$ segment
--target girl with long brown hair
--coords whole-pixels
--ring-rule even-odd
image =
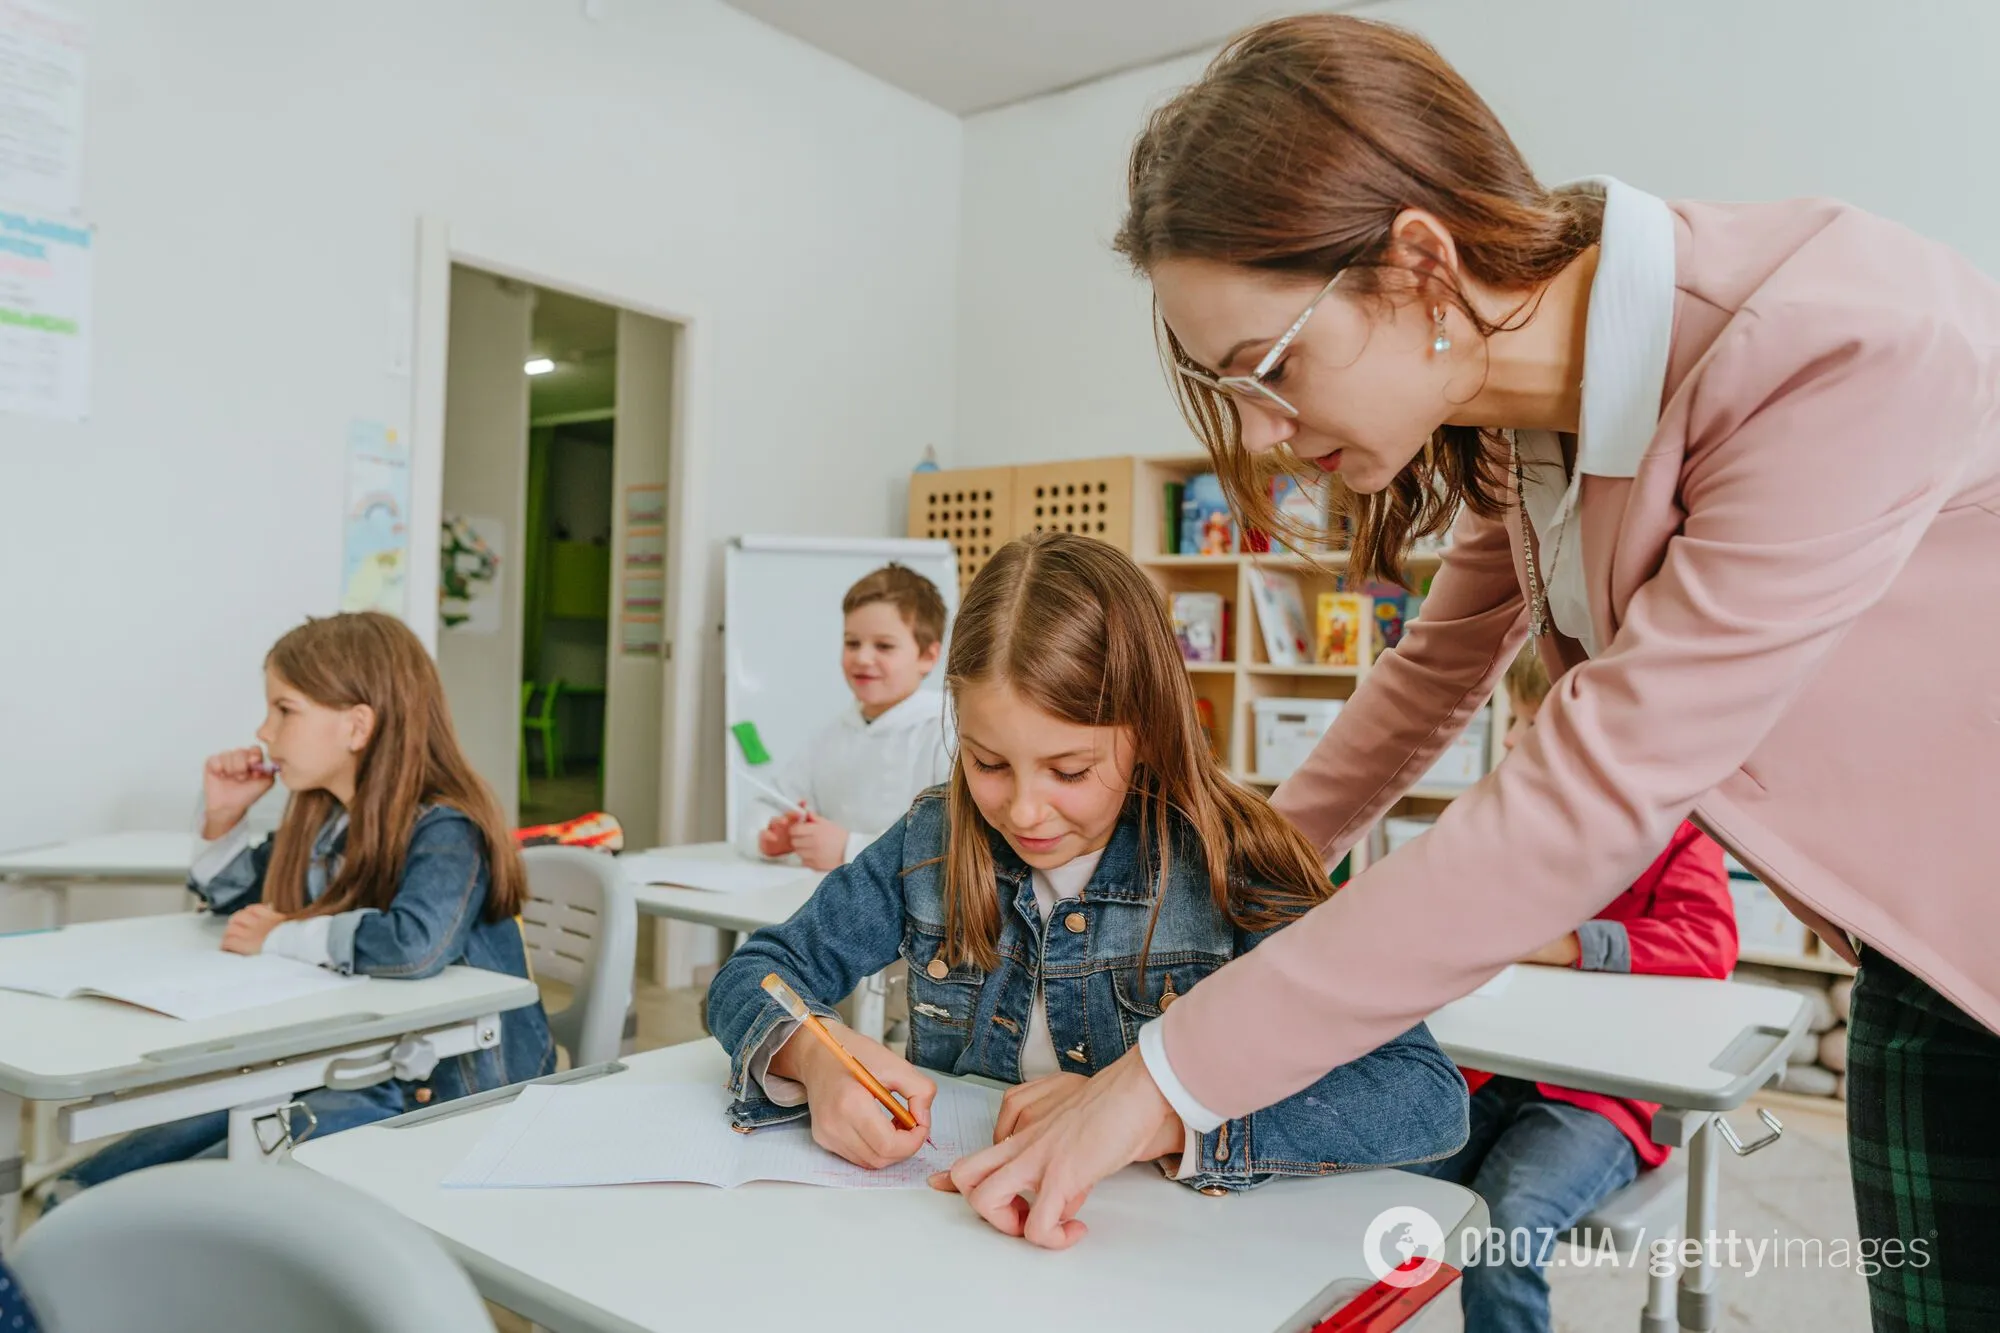
[[[219,947],[239,954],[275,953],[347,974],[422,979],[457,963],[527,978],[528,964],[517,920],[526,885],[510,829],[490,788],[473,771],[457,742],[436,668],[413,632],[393,617],[366,611],[307,621],[278,640],[265,661],[267,712],[256,746],[221,752],[204,765],[202,839],[189,884],[213,913],[228,915]],[[295,1137],[352,1128],[410,1108],[552,1073],[556,1054],[540,1003],[504,1014],[499,1045],[440,1063],[424,1079],[393,1079],[354,1091],[325,1089],[305,1094],[286,1114]],[[227,1151],[227,1115],[218,1112],[140,1131],[87,1159],[58,1178],[52,1199],[142,1167]],[[275,836],[253,844],[244,816],[279,779],[292,793]]]
[[[707,1008],[716,1035],[733,1054],[737,1121],[746,1128],[810,1114],[817,1142],[855,1163],[879,1168],[923,1148],[935,1086],[920,1067],[1016,1083],[1002,1102],[997,1139],[1042,1120],[1149,1033],[1152,1022],[1208,975],[1329,896],[1328,882],[1314,849],[1261,799],[1230,781],[1205,743],[1163,600],[1122,552],[1088,537],[1042,533],[1004,546],[974,579],[954,627],[947,678],[959,735],[951,782],[922,796],[901,824],[828,877],[792,921],[754,935],[717,974]],[[1198,1135],[1164,1120],[1128,1160],[1172,1159],[1171,1174],[1204,1190],[1242,1189],[1266,1178],[1440,1159],[1465,1139],[1464,1083],[1419,1023],[1340,1066],[1292,1099]],[[776,971],[823,1016],[862,979],[902,957],[911,969],[907,1060],[844,1029],[841,1040],[882,1082],[907,1097],[920,1123],[902,1132],[818,1042],[790,1040],[795,1027],[759,984]]]
[[[1992,1253],[2000,1244],[2000,1148],[1986,1129],[2000,1072],[2000,901],[1991,890],[2000,841],[1991,795],[2000,789],[2000,285],[1942,246],[1833,200],[1732,204],[1663,200],[1609,178],[1552,188],[1539,181],[1491,108],[1416,34],[1350,15],[1314,13],[1253,27],[1150,118],[1134,145],[1118,249],[1152,285],[1168,378],[1246,521],[1289,535],[1259,482],[1273,467],[1328,482],[1354,521],[1353,570],[1399,578],[1411,539],[1450,528],[1453,539],[1420,614],[1274,802],[1328,859],[1344,854],[1462,730],[1531,634],[1558,684],[1512,758],[1451,805],[1431,832],[1390,856],[1163,1018],[1161,1043],[1106,1075],[1065,1114],[965,1165],[959,1174],[980,1213],[1017,1235],[1016,1198],[1034,1194],[1027,1235],[1057,1245],[1082,1195],[1170,1112],[1197,1126],[1278,1100],[1594,915],[1692,818],[1754,871],[1859,972],[1849,1036],[1849,1135],[1863,1242],[1884,1253],[1934,1239],[1923,1280],[1886,1265],[1869,1279],[1878,1327],[1990,1322]]]

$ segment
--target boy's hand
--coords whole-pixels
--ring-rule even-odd
[[[795,851],[792,830],[805,819],[801,812],[789,812],[773,818],[759,834],[758,847],[761,854],[774,859]]]
[[[910,1158],[923,1147],[929,1134],[936,1084],[908,1062],[881,1045],[836,1022],[824,1019],[830,1032],[871,1074],[892,1090],[901,1094],[919,1123],[911,1130],[900,1130],[880,1103],[815,1036],[800,1031],[773,1058],[772,1071],[805,1084],[814,1142],[846,1160],[868,1169],[879,1169]]]
[[[1522,963],[1564,967],[1574,967],[1581,958],[1580,940],[1575,932],[1570,932],[1545,945],[1520,960]]]
[[[266,759],[263,751],[255,746],[216,753],[205,762],[203,777],[204,813],[203,837],[207,840],[219,838],[237,823],[273,786],[275,778],[261,768]]]
[[[790,830],[791,849],[797,853],[805,865],[817,871],[829,871],[845,863],[848,833],[846,829],[825,819],[814,818],[793,825]]]
[[[266,938],[273,928],[287,918],[267,905],[260,903],[245,908],[231,915],[221,943],[222,950],[245,955],[254,955],[260,953]]]

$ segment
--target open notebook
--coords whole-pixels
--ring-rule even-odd
[[[678,853],[670,849],[621,854],[617,862],[629,883],[689,888],[721,893],[736,893],[797,883],[811,878],[813,873],[795,865],[765,863],[746,859],[722,859]]]
[[[584,1084],[528,1086],[506,1107],[470,1154],[442,1183],[454,1188],[544,1188],[686,1182],[732,1187],[752,1181],[784,1181],[838,1188],[924,1188],[931,1174],[948,1169],[958,1158],[991,1144],[1000,1094],[973,1085],[940,1081],[928,1147],[904,1162],[875,1172],[851,1164],[814,1144],[807,1121],[800,1120],[746,1134],[732,1130],[728,1113],[732,1098],[727,1089],[703,1083],[634,1083],[614,1079]]]
[[[269,955],[244,956],[217,950],[210,952],[119,952],[47,958],[19,958],[0,965],[0,989],[29,992],[59,999],[92,996],[127,1002],[181,1020],[200,1021],[360,984],[361,978],[346,977],[300,961]]]

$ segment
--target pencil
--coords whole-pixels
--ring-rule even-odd
[[[770,973],[762,980],[761,987],[777,1001],[786,1012],[832,1051],[852,1076],[864,1086],[888,1111],[900,1130],[915,1129],[919,1123],[914,1114],[840,1044],[818,1016],[812,1014],[795,990],[776,973]]]

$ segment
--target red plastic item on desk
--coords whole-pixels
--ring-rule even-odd
[[[1311,1328],[1310,1333],[1387,1333],[1403,1325],[1460,1276],[1459,1270],[1441,1262],[1429,1277],[1412,1286],[1393,1285],[1385,1280],[1377,1282],[1349,1300]],[[1414,1257],[1402,1267],[1412,1270],[1429,1261]]]

